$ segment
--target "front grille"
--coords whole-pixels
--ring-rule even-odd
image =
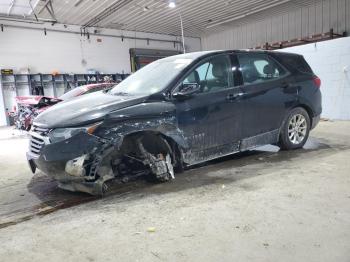
[[[40,137],[31,136],[30,145],[30,150],[33,154],[38,155],[40,154],[40,151],[44,143],[45,143],[43,139],[39,138]]]
[[[50,129],[45,128],[37,126],[38,125],[33,125],[32,131],[41,135],[42,135],[46,136],[47,134],[50,130]]]
[[[38,157],[40,154],[41,148],[42,148],[44,144],[48,144],[49,142],[47,135],[50,130],[46,128],[38,127],[40,126],[33,125],[32,129],[30,133],[30,141],[29,150],[33,155]]]

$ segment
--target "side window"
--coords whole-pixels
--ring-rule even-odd
[[[189,74],[183,82],[184,83],[195,83],[199,84],[205,80],[208,70],[209,64],[210,66],[209,62],[206,62],[198,67]]]
[[[286,64],[295,69],[303,73],[312,74],[313,74],[313,72],[311,68],[307,62],[305,60],[303,56],[287,54],[282,54],[284,55],[280,55],[280,58],[284,64]]]
[[[240,65],[240,70],[242,74],[243,78],[244,84],[254,84],[277,79],[284,76],[286,73],[286,71],[274,61],[265,54],[255,54],[248,53],[244,54],[239,54],[237,55]]]
[[[201,92],[205,93],[206,92],[213,92],[227,88],[233,86],[233,83],[231,65],[228,55],[220,55],[212,58],[200,65],[189,74],[183,82],[185,84],[192,83],[196,83],[200,86]]]

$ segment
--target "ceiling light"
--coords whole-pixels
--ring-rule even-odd
[[[175,0],[170,0],[169,3],[169,7],[171,8],[175,8],[176,6]]]

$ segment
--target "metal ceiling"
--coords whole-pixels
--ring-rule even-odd
[[[319,0],[244,0],[176,0],[176,8],[172,9],[168,7],[168,1],[164,0],[41,0],[35,8],[35,12],[38,18],[56,20],[60,23],[77,25],[91,27],[97,27],[112,28],[116,29],[167,34],[174,35],[181,35],[179,13],[181,13],[183,19],[185,35],[190,36],[200,36],[209,31],[218,30],[227,21],[231,23],[240,23],[245,22],[251,19],[258,19],[260,14],[264,14],[268,11],[270,15],[280,14],[312,3]],[[47,3],[52,2],[53,15],[46,6],[51,6]]]
[[[0,14],[3,14],[8,16],[15,15],[24,17],[32,14],[32,11],[35,7],[39,1],[40,0],[30,0],[32,1],[26,0],[0,0]]]

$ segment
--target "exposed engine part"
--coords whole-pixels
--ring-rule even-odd
[[[170,155],[168,153],[164,158],[164,154],[160,153],[155,156],[147,151],[142,143],[142,141],[140,137],[137,141],[138,149],[139,147],[140,152],[144,158],[143,164],[150,167],[151,171],[151,172],[155,177],[158,180],[164,182],[162,181],[167,181],[175,178],[174,173],[174,171]]]
[[[72,181],[68,182],[59,182],[58,185],[60,188],[71,191],[78,191],[85,192],[89,194],[102,196],[106,194],[108,190],[108,186],[107,186],[106,182],[113,179],[115,177],[111,175],[106,175],[102,177],[101,177],[93,183],[89,182],[76,182]]]
[[[130,181],[136,180],[138,178],[142,176],[148,175],[150,172],[145,165],[144,165],[142,160],[138,159],[135,157],[128,155],[124,155],[120,158],[118,158],[112,161],[112,168],[115,175],[116,179],[122,183],[126,183]]]
[[[106,141],[104,141],[103,145],[95,148],[93,153],[88,155],[84,155],[66,162],[65,172],[70,175],[83,178],[83,182],[60,182],[59,186],[67,190],[76,191],[76,190],[86,192],[95,195],[105,195],[108,189],[106,181],[113,180],[118,183],[125,183],[136,179],[142,176],[152,177],[158,181],[164,182],[175,178],[172,157],[172,149],[165,139],[160,136],[143,134],[127,138],[123,148],[116,148]]]
[[[70,160],[66,163],[65,167],[65,171],[69,174],[73,176],[85,176],[86,172],[84,167],[83,165],[88,156],[87,155],[83,155],[83,156]]]

